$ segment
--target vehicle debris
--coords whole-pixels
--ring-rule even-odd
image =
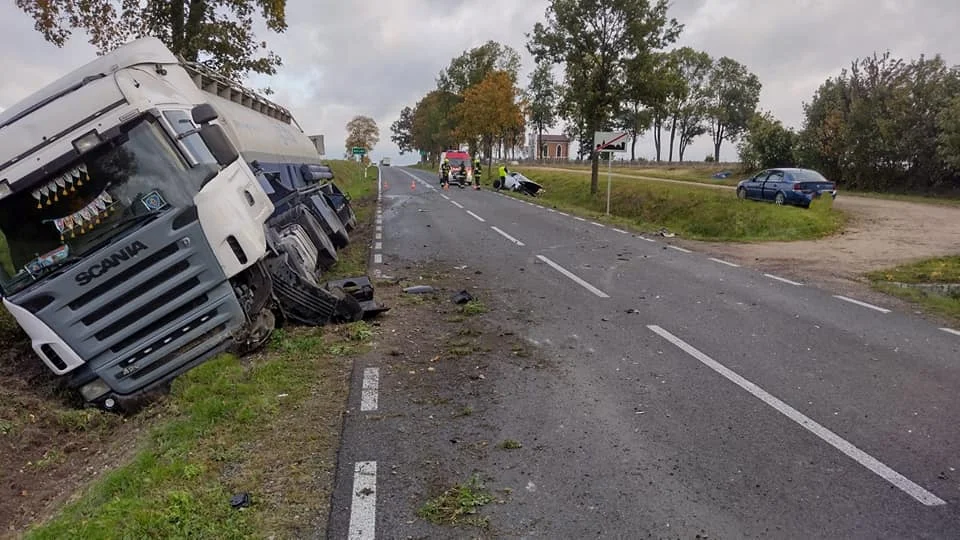
[[[235,509],[248,508],[251,504],[251,497],[249,493],[242,493],[236,494],[231,497],[230,502],[231,507]]]
[[[466,290],[461,290],[452,297],[452,303],[459,305],[466,304],[474,299],[472,295]]]
[[[407,294],[429,294],[435,292],[434,287],[427,285],[416,285],[418,286],[413,286],[403,289],[403,292]]]

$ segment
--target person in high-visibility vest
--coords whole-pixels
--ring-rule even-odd
[[[504,165],[499,166],[499,180],[497,190],[506,187],[505,184],[508,171],[507,167]]]

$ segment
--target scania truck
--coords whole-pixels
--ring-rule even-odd
[[[229,347],[255,347],[269,336],[276,312],[294,311],[297,320],[322,322],[346,311],[345,319],[357,316],[356,303],[340,291],[323,287],[317,279],[320,269],[310,255],[320,249],[307,233],[318,226],[303,205],[286,204],[299,211],[271,226],[274,212],[269,181],[255,163],[315,170],[321,163],[316,147],[299,127],[288,110],[203,67],[180,60],[156,38],[146,38],[129,43],[67,75],[0,113],[0,290],[3,304],[30,338],[35,354],[89,402],[108,409],[121,408]]]

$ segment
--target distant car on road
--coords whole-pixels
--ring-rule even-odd
[[[837,194],[836,185],[817,172],[809,169],[793,168],[766,169],[748,179],[739,182],[737,186],[737,197],[742,200],[748,199],[773,202],[778,205],[792,205],[808,208],[814,199],[827,195],[835,199]]]
[[[385,158],[387,157],[380,159],[380,165],[383,166],[390,166],[391,162],[390,158]]]

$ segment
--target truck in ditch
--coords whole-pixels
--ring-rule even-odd
[[[130,43],[79,68],[0,113],[0,289],[3,304],[30,338],[36,355],[89,403],[108,409],[126,408],[186,371],[226,349],[246,351],[266,342],[278,316],[309,324],[354,320],[377,311],[368,281],[353,280],[354,294],[344,290],[345,282],[322,283],[322,273],[336,258],[336,245],[344,245],[351,212],[321,162],[317,149],[286,109],[205,68],[178,59],[157,38],[146,38]],[[339,196],[338,208],[321,208]]]

